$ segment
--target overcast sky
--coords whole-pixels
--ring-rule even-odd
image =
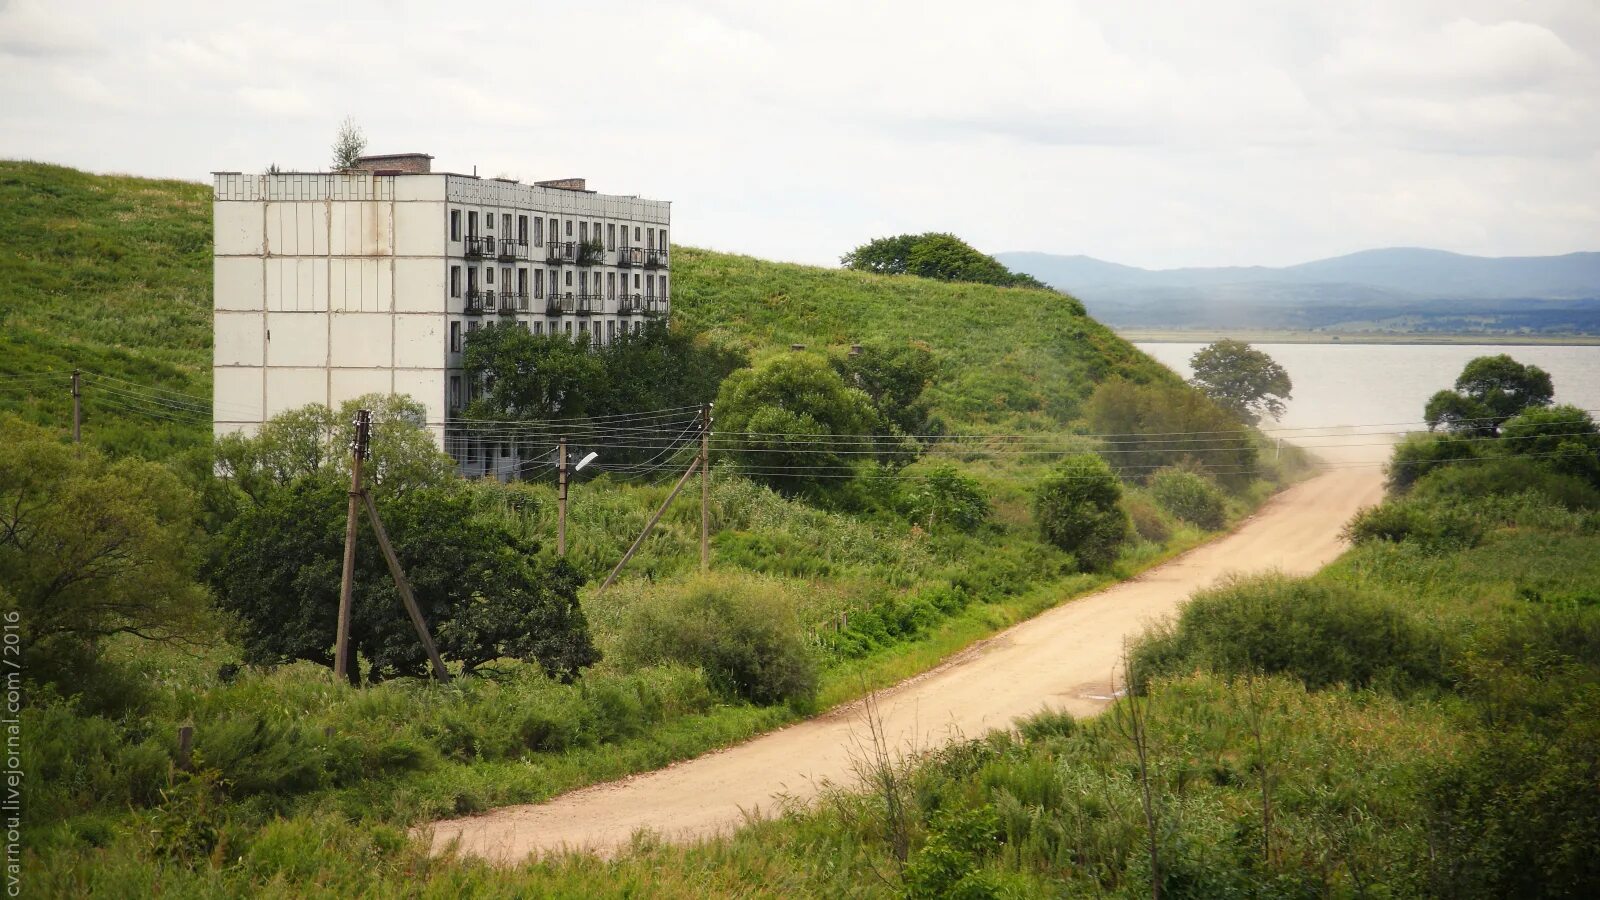
[[[952,230],[986,251],[1027,250],[1090,255],[1138,266],[1285,264],[1377,246],[1420,245],[1495,256],[1600,250],[1600,1],[1087,3],[665,0],[543,3],[107,2],[0,0],[0,154],[108,171],[206,181],[211,170],[326,169],[337,124],[349,113],[369,136],[369,152],[429,151],[437,169],[531,179],[584,176],[594,189],[673,200],[674,241],[824,265],[864,239],[905,231]]]

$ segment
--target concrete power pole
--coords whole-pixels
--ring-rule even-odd
[[[362,498],[362,466],[367,453],[370,436],[371,412],[361,408],[354,419],[355,437],[351,444],[352,458],[351,482],[348,494],[348,504],[340,599],[338,611],[334,668],[336,677],[354,680],[356,676],[351,671],[349,641],[357,524]]]
[[[702,572],[709,571],[709,440],[711,428],[711,414],[712,404],[702,404],[701,415],[701,445],[699,457],[699,465],[701,478],[702,498],[700,546]]]
[[[566,553],[566,531],[568,496],[568,451],[566,437],[561,437],[558,443],[558,521],[557,550],[558,556],[564,557]]]

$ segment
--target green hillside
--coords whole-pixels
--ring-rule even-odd
[[[0,379],[0,406],[42,424],[65,425],[71,412],[64,378],[36,379],[29,376],[80,368],[154,389],[206,397],[210,387],[210,188],[203,184],[90,174],[59,166],[5,160],[0,168],[0,375],[25,377]],[[867,340],[922,341],[946,364],[930,393],[938,413],[959,430],[1058,427],[1074,418],[1080,402],[1099,380],[1116,373],[1144,381],[1175,377],[1088,316],[1073,298],[1050,292],[872,275],[682,248],[674,256],[674,305],[681,320],[758,354],[800,342],[816,349]],[[86,439],[111,449],[155,456],[205,443],[209,430],[200,416],[169,406],[170,428],[150,429],[148,417],[129,417],[126,396],[86,390]]]

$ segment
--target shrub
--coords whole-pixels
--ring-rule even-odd
[[[1171,525],[1166,515],[1156,502],[1144,495],[1131,493],[1125,496],[1123,503],[1135,532],[1142,540],[1159,544],[1168,540],[1171,535]]]
[[[1445,466],[1432,470],[1412,484],[1410,497],[1420,501],[1472,500],[1492,496],[1507,496],[1533,492],[1564,508],[1574,511],[1600,509],[1600,491],[1580,476],[1558,472],[1540,460],[1510,457],[1485,459],[1473,464]]]
[[[790,701],[804,703],[814,699],[818,684],[818,663],[804,640],[793,608],[754,580],[701,577],[680,586],[668,587],[645,599],[630,613],[621,634],[622,655],[637,664],[675,662],[702,668],[715,687],[725,693],[762,704]]]
[[[1131,656],[1133,683],[1142,692],[1152,677],[1209,669],[1221,674],[1284,673],[1298,677],[1312,690],[1340,684],[1358,688],[1381,684],[1403,687],[1445,684],[1441,637],[1393,604],[1348,588],[1276,575],[1248,579],[1239,579],[1196,595],[1173,624],[1154,630],[1134,645]]]
[[[896,504],[909,521],[933,531],[946,526],[969,534],[983,524],[990,512],[988,501],[977,480],[958,471],[954,466],[943,464],[929,468],[918,477],[909,478],[900,485]]]
[[[1150,484],[1151,493],[1162,508],[1177,518],[1207,530],[1214,530],[1222,527],[1225,522],[1225,500],[1220,490],[1208,479],[1196,473],[1179,469],[1169,468],[1157,472]]]
[[[1043,539],[1061,549],[1074,553],[1085,570],[1104,571],[1115,561],[1119,548],[1128,538],[1131,530],[1127,515],[1120,506],[1121,485],[1105,462],[1093,454],[1078,454],[1068,458],[1040,482],[1035,498],[1035,512]]]
[[[1461,507],[1392,500],[1380,505],[1363,509],[1347,524],[1343,534],[1346,539],[1357,544],[1372,541],[1384,541],[1392,543],[1409,542],[1434,552],[1473,547],[1481,540],[1483,528],[1477,517]]]
[[[1388,486],[1393,491],[1402,493],[1409,489],[1416,481],[1437,468],[1448,468],[1458,461],[1478,457],[1476,445],[1472,439],[1449,434],[1430,434],[1412,434],[1395,446],[1387,471]]]
[[[1564,405],[1546,408],[1531,408],[1501,425],[1501,437],[1494,448],[1501,453],[1538,457],[1555,471],[1584,478],[1592,483],[1600,484],[1600,434],[1588,413],[1573,406]]]

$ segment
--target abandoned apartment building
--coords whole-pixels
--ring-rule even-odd
[[[670,312],[669,202],[591,192],[582,178],[521,184],[513,180],[431,172],[431,156],[423,154],[364,156],[353,169],[329,173],[214,173],[214,433],[252,432],[276,413],[317,402],[333,407],[367,393],[407,394],[425,405],[428,428],[468,474],[507,474],[520,464],[513,454],[470,438],[457,419],[474,391],[461,367],[466,336],[490,323],[579,336],[601,345]]]

